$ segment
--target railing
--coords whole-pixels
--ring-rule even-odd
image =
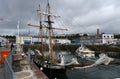
[[[15,51],[11,51],[5,59],[4,66],[4,73],[5,79],[15,79],[15,74],[12,67],[12,55],[14,52]]]
[[[15,76],[15,72],[13,71],[12,62],[12,56],[15,52],[14,49],[11,51],[10,52],[5,59],[4,64],[4,73],[5,79],[16,79]],[[30,55],[31,51],[29,48],[27,53],[26,53],[28,56],[28,61],[30,65],[31,59],[31,53]]]

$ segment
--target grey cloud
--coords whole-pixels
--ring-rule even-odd
[[[76,4],[75,9],[69,8],[65,10],[67,10],[71,9],[72,11],[72,18],[71,15],[69,13],[65,15],[69,16],[68,17],[70,16],[69,20],[70,19],[72,21],[71,26],[74,26],[69,28],[73,29],[73,27],[75,31],[72,32],[96,32],[96,29],[99,28],[105,32],[110,32],[115,33],[120,31],[116,30],[120,27],[117,26],[119,26],[119,22],[118,24],[119,20],[118,20],[120,17],[120,5],[118,5],[120,2],[119,0],[105,0],[107,1],[101,0],[83,0],[87,3],[82,4],[82,7],[80,7],[78,6],[79,2],[80,1],[76,2]],[[116,28],[113,30],[112,31],[110,27],[109,29],[110,26]],[[116,21],[117,19],[118,21]],[[80,8],[77,8],[78,7]],[[87,30],[88,29],[90,30]]]
[[[92,33],[96,32],[96,29],[99,28],[104,32],[115,33],[119,32],[120,26],[120,0],[50,0],[52,12],[56,14],[61,16],[61,22],[58,20],[54,22],[58,22],[53,25],[59,27],[57,26],[68,28],[69,30],[69,31],[65,33],[72,33],[87,32]],[[0,0],[0,18],[3,18],[11,20],[10,22],[0,22],[0,32],[5,32],[7,33],[11,31],[9,34],[16,32],[17,21],[20,20],[20,26],[21,32],[23,32],[28,31],[28,27],[27,24],[30,23],[35,24],[39,24],[38,20],[39,20],[36,10],[38,7],[38,5],[41,1],[41,7],[45,7],[46,0]],[[114,29],[111,29],[111,27],[114,27]],[[34,29],[30,31],[33,31],[33,33],[35,29]],[[58,31],[58,32],[62,33],[59,31]],[[61,24],[59,23],[63,23]]]

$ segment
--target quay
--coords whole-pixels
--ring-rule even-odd
[[[13,74],[11,74],[11,71],[9,71],[9,69],[8,69],[9,67],[6,66],[10,64],[6,64],[7,57],[4,63],[1,63],[1,52],[0,52],[0,79],[6,79],[7,78],[7,79],[17,79],[15,75],[12,75],[16,73],[13,71]],[[33,71],[34,75],[33,78],[30,79],[48,79],[48,77],[31,61],[31,63],[30,63],[30,68]],[[9,50],[8,48],[0,47],[0,51],[2,50],[6,50],[6,49]],[[14,76],[14,78],[8,78],[11,75],[11,76]],[[6,67],[8,68],[6,69]],[[12,67],[11,68],[13,70]],[[9,73],[8,75],[7,73]],[[11,53],[8,53],[11,54]],[[7,73],[4,72],[7,72]],[[6,70],[8,70],[6,71]],[[9,62],[8,63],[9,63]],[[5,75],[6,74],[6,75]],[[9,74],[10,74],[10,75]]]
[[[46,75],[41,71],[39,69],[34,63],[31,63],[31,68],[34,73],[35,73],[36,79],[48,79]],[[4,76],[5,72],[4,74],[4,64],[1,64],[0,62],[0,79],[5,79]]]
[[[0,79],[4,79],[4,65],[0,63]]]
[[[4,76],[4,64],[3,64],[0,62],[0,79],[5,79]],[[10,48],[0,47],[0,50],[4,49],[8,49]],[[1,61],[1,55],[0,57],[0,61]],[[0,52],[0,54],[1,54],[1,53]]]
[[[48,79],[48,77],[35,65],[32,61],[31,64],[31,69],[35,74],[37,78],[38,79]]]

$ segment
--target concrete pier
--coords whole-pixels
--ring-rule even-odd
[[[0,79],[4,79],[4,65],[0,63]]]
[[[40,70],[39,69],[34,63],[30,63],[32,64],[30,65],[33,72],[34,70],[35,76],[36,74],[37,79],[48,79],[48,77]]]

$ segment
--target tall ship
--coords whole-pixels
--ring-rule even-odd
[[[40,6],[39,4],[39,9],[37,11],[40,15],[40,24],[39,26],[30,24],[28,24],[28,26],[32,26],[39,27],[39,37],[41,40],[40,47],[41,45],[40,51],[41,49],[40,53],[39,50],[37,56],[35,55],[33,58],[34,63],[41,69],[39,70],[42,70],[46,75],[47,73],[47,76],[51,75],[52,72],[52,74],[55,73],[55,74],[58,73],[64,74],[66,71],[66,66],[62,63],[64,63],[63,57],[64,58],[61,54],[60,58],[61,56],[61,60],[55,59],[55,54],[53,48],[52,40],[53,34],[53,30],[68,30],[66,29],[59,28],[55,28],[51,25],[54,23],[51,19],[53,17],[59,17],[56,15],[51,14],[51,10],[49,9],[51,9],[50,5],[49,0],[47,0],[47,12],[42,12],[40,8]],[[48,36],[49,44],[48,42],[49,52],[49,56],[46,57],[44,54],[43,49],[43,45],[44,47],[43,42],[43,30],[45,27],[48,31]],[[46,21],[42,21],[42,18],[41,17],[47,17]],[[45,23],[46,23],[46,25],[42,24]]]

